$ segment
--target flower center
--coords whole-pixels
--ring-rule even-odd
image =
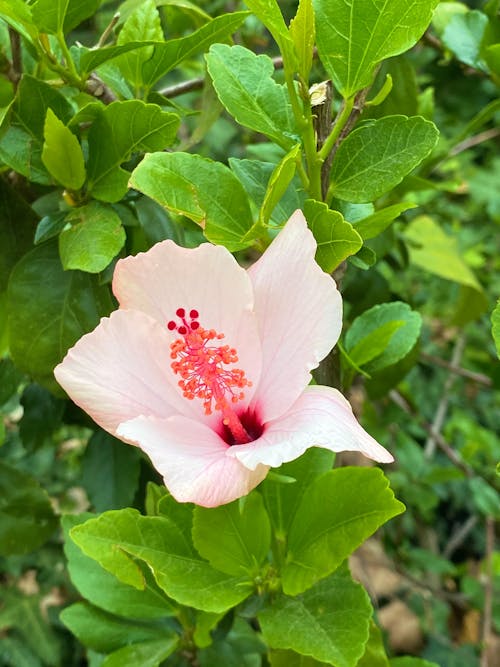
[[[252,386],[242,369],[227,366],[237,363],[238,355],[235,348],[215,342],[221,340],[226,336],[211,329],[204,329],[199,323],[199,312],[193,308],[188,314],[184,308],[178,308],[175,313],[180,322],[170,320],[167,324],[167,328],[178,333],[180,337],[171,344],[171,367],[174,373],[180,376],[179,385],[185,398],[192,400],[197,398],[202,400],[205,414],[210,415],[214,410],[222,412],[222,423],[231,433],[236,444],[245,444],[253,439],[246,430],[234,410],[234,405],[243,399],[245,395],[243,389]]]

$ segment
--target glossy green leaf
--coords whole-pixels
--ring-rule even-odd
[[[18,88],[16,97],[10,113],[10,122],[7,126],[0,143],[0,159],[11,168],[24,176],[31,181],[45,185],[53,184],[53,180],[42,161],[42,152],[44,137],[44,122],[49,107],[62,122],[68,122],[72,112],[70,104],[61,93],[52,86],[25,73],[22,78]]]
[[[245,12],[231,12],[215,18],[188,36],[170,40],[164,43],[155,45],[152,57],[143,65],[142,74],[144,84],[149,87],[153,86],[157,81],[170,71],[178,66],[184,61],[195,55],[205,52],[212,44],[227,40],[234,31],[238,29],[249,14]]]
[[[372,201],[393,188],[429,154],[437,142],[438,132],[434,124],[418,116],[410,118],[398,115],[386,117],[364,124],[355,130],[341,143],[334,160],[331,173],[331,191],[334,197],[352,202],[359,203]]]
[[[492,329],[492,335],[495,342],[496,349],[498,357],[500,358],[500,299],[492,313],[491,317]]]
[[[416,208],[416,205],[403,202],[401,203],[392,205],[378,210],[374,213],[358,221],[354,227],[363,240],[367,240],[375,237],[382,233],[396,219],[404,212],[411,209]]]
[[[324,203],[309,199],[304,203],[304,213],[317,244],[317,249],[315,258],[320,267],[327,273],[331,273],[343,261],[350,255],[354,255],[362,246],[362,239],[354,227],[344,219],[341,213],[332,210]]]
[[[51,34],[63,33],[65,34],[77,27],[81,22],[95,13],[102,0],[37,0],[32,7],[33,19],[39,30]]]
[[[445,46],[451,50],[460,61],[474,68],[488,72],[488,68],[484,59],[482,47],[489,21],[487,15],[480,11],[476,10],[472,10],[465,13],[457,13],[450,19],[445,28],[442,35],[442,40]]]
[[[64,609],[60,615],[60,619],[63,623],[78,639],[84,645],[99,652],[106,653],[116,650],[126,645],[148,641],[162,640],[166,642],[173,642],[176,638],[172,630],[156,625],[149,625],[143,622],[133,620],[110,614],[86,602],[79,602]]]
[[[101,318],[113,309],[108,287],[99,285],[93,276],[76,271],[64,272],[60,261],[57,244],[49,242],[35,248],[23,257],[11,273],[8,292],[9,333],[11,356],[20,369],[29,373],[40,381],[55,385],[52,374],[53,369],[72,345],[85,333],[95,328]]]
[[[295,598],[282,594],[278,595],[271,605],[258,614],[258,618],[264,638],[272,648],[289,649],[306,656],[340,667],[354,667],[363,653],[369,634],[369,626],[372,609],[368,596],[360,584],[353,582],[346,566]]]
[[[143,590],[139,590],[122,582],[105,569],[97,562],[84,554],[69,536],[70,529],[96,516],[88,512],[80,515],[67,515],[63,517],[61,522],[65,538],[64,552],[67,559],[69,573],[73,583],[81,595],[94,605],[111,613],[146,619],[160,618],[173,615],[176,610],[152,581],[145,580],[145,586]]]
[[[397,302],[376,305],[363,313],[354,320],[345,337],[345,347],[346,351],[355,364],[362,367],[370,374],[395,364],[406,356],[412,350],[420,335],[422,320],[419,313],[412,310],[407,303]]]
[[[243,499],[215,508],[196,507],[194,511],[193,528],[193,542],[200,555],[208,560],[213,567],[229,575],[240,576],[246,574],[255,575],[268,553],[271,539],[270,522],[261,495],[253,493]]]
[[[42,152],[42,161],[49,172],[58,183],[71,190],[80,190],[85,180],[86,174],[83,154],[80,144],[75,136],[59,119],[49,107],[47,111],[44,128],[44,142]]]
[[[212,46],[206,58],[208,71],[220,100],[229,113],[242,125],[268,136],[288,151],[299,141],[292,110],[286,86],[276,83],[273,78],[274,67],[271,59],[265,55],[257,55],[242,46],[231,46],[217,44]]]
[[[51,215],[44,216],[40,221],[37,226],[34,238],[35,246],[60,234],[66,225],[66,219],[67,211],[61,211],[63,212],[58,212]]]
[[[92,202],[88,205],[71,210],[66,217],[66,222],[71,226],[64,229],[59,236],[59,251],[64,270],[77,269],[91,273],[98,273],[106,268],[124,245],[126,236],[120,219],[116,212],[110,207],[97,202]]]
[[[5,291],[10,273],[18,260],[32,247],[37,218],[33,210],[21,196],[2,179],[0,179],[0,246],[1,250],[0,255],[0,292]]]
[[[308,83],[313,57],[313,51],[315,43],[315,32],[314,13],[312,0],[300,0],[295,17],[290,23],[289,31],[297,57],[298,65],[298,71],[304,82]]]
[[[174,652],[178,644],[178,639],[176,636],[143,642],[124,647],[110,654],[103,662],[101,667],[142,667],[157,667],[170,655]]]
[[[316,19],[317,44],[320,58],[336,87],[345,98],[350,97],[360,90],[370,85],[376,67],[382,60],[405,52],[417,42],[431,21],[433,10],[440,0],[378,0],[371,2],[364,0],[313,0]]]
[[[15,554],[23,554],[32,551],[44,543],[55,530],[57,523],[47,494],[33,477],[5,463],[0,460],[0,554],[4,556]]]
[[[298,509],[290,529],[286,562],[282,572],[283,591],[290,595],[296,595],[306,590],[318,581],[332,573],[355,549],[384,523],[404,510],[404,505],[395,499],[387,480],[379,468],[357,468],[345,467],[328,472],[318,478],[311,484]]]
[[[120,166],[133,154],[148,151],[161,151],[172,144],[175,139],[180,120],[178,114],[162,111],[159,106],[137,100],[115,101],[103,109],[92,125],[88,135],[89,155],[87,168],[88,174],[88,189],[96,199],[111,202],[117,201],[125,195],[130,174]]]
[[[239,603],[249,595],[251,589],[241,577],[228,576],[214,569],[197,555],[186,534],[171,520],[164,517],[143,517],[135,510],[128,509],[108,512],[71,530],[71,537],[82,550],[125,583],[144,589],[144,575],[133,559],[140,559],[149,566],[159,586],[172,598],[183,604],[205,611],[218,613],[226,610]]]
[[[201,225],[208,240],[225,246],[232,251],[249,246],[241,240],[252,226],[253,221],[245,191],[238,180],[225,165],[189,153],[154,153],[146,156],[133,173],[130,180],[130,185],[151,198],[170,211],[184,215]]]

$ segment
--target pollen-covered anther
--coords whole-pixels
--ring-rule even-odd
[[[224,424],[227,418],[227,413],[233,410],[230,406],[244,399],[245,394],[241,389],[252,386],[242,369],[226,367],[238,362],[237,350],[227,345],[209,345],[211,341],[220,341],[225,337],[223,333],[219,333],[212,329],[204,329],[198,322],[199,312],[192,308],[187,318],[185,308],[178,308],[176,314],[180,321],[178,325],[173,319],[167,323],[168,330],[177,332],[181,337],[172,342],[170,356],[172,360],[171,367],[174,373],[180,376],[178,384],[186,399],[191,400],[197,398],[202,400],[205,414],[210,415],[215,410],[225,414]]]

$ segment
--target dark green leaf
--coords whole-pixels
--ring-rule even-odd
[[[496,349],[498,357],[500,358],[500,299],[492,313],[491,317],[492,329],[492,335],[495,342]]]
[[[25,388],[21,397],[21,403],[23,407],[23,416],[19,423],[19,432],[24,445],[28,450],[42,445],[48,436],[52,434],[54,430],[60,426],[65,404],[64,400],[57,398],[46,389],[36,384],[32,383]]]

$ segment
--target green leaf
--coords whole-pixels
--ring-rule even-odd
[[[262,498],[258,493],[252,493],[243,499],[215,508],[209,509],[195,506],[193,524],[193,542],[200,555],[208,560],[213,567],[229,575],[240,576],[246,573],[255,576],[269,551],[271,538],[269,518],[265,509]]]
[[[0,159],[10,167],[31,181],[45,185],[53,184],[53,180],[42,161],[42,155],[44,128],[44,122],[49,108],[64,122],[68,121],[72,112],[71,106],[64,96],[52,86],[25,73],[22,78],[18,88],[16,97],[11,109],[10,122],[2,135],[2,139],[0,143]]]
[[[170,211],[184,215],[200,225],[209,241],[223,245],[232,251],[249,246],[242,239],[253,225],[253,221],[245,191],[238,180],[226,166],[197,155],[185,153],[156,153],[147,155],[134,171],[130,180],[130,186],[150,197]]]
[[[456,237],[449,236],[429,216],[419,216],[410,223],[404,231],[404,237],[409,243],[410,262],[433,274],[471,288],[482,293],[482,288],[475,275],[465,262],[460,253]]]
[[[116,650],[126,645],[148,641],[162,640],[168,644],[176,640],[173,630],[156,625],[150,625],[110,614],[86,602],[79,602],[64,609],[60,615],[60,619],[69,630],[86,646],[99,652],[106,653]]]
[[[30,42],[36,41],[38,35],[38,30],[33,20],[31,9],[23,0],[0,0],[0,17],[17,32]]]
[[[411,204],[403,201],[402,203],[396,204],[380,209],[371,215],[364,218],[355,223],[354,227],[363,240],[367,240],[375,237],[382,233],[390,224],[404,212],[417,207],[417,204]]]
[[[170,655],[176,650],[179,640],[176,636],[168,638],[148,641],[135,644],[129,646],[125,646],[109,655],[103,662],[101,667],[142,667],[157,667]]]
[[[264,134],[288,151],[296,144],[299,139],[286,86],[276,83],[273,78],[274,68],[272,60],[266,55],[257,55],[242,46],[231,46],[217,44],[212,46],[206,58],[208,70],[219,98],[226,109],[240,124],[253,130]]]
[[[500,358],[500,299],[492,313],[491,317],[492,329],[492,334],[495,344],[498,357]]]
[[[390,661],[390,667],[439,667],[438,663],[428,661],[421,658],[407,656],[403,657],[393,658]]]
[[[46,116],[44,130],[44,141],[42,153],[42,160],[45,166],[54,179],[65,187],[71,190],[79,190],[82,186],[86,177],[85,165],[81,147],[76,137],[59,119],[49,107]]]
[[[111,613],[146,619],[161,618],[175,614],[175,610],[163,594],[152,581],[145,579],[145,588],[140,590],[123,583],[94,560],[84,554],[69,536],[69,531],[75,526],[83,523],[87,520],[96,517],[90,513],[85,513],[78,515],[68,515],[63,517],[61,521],[65,539],[64,552],[67,560],[69,573],[73,583],[81,595],[93,604]]]
[[[460,61],[474,68],[487,72],[489,71],[483,56],[482,49],[482,45],[489,22],[487,15],[480,11],[476,10],[472,10],[465,13],[458,13],[453,16],[447,24],[442,35],[442,40],[445,46],[451,50]]]
[[[0,293],[5,290],[10,273],[15,264],[26,252],[32,248],[34,231],[36,226],[37,217],[33,210],[23,198],[0,177],[0,245],[1,249],[0,256]]]
[[[91,72],[105,63],[125,54],[134,51],[141,51],[155,45],[142,42],[131,42],[118,46],[111,46],[100,48],[90,49],[83,46],[72,46],[70,50],[82,77],[86,77]]]
[[[403,53],[412,47],[422,35],[431,21],[433,10],[440,0],[388,0],[370,3],[339,0],[313,0],[316,19],[317,44],[320,58],[336,87],[343,97],[348,98],[371,84],[375,69],[382,60]]]
[[[102,0],[37,0],[32,7],[33,19],[39,30],[51,34],[63,33],[66,34],[78,26],[84,20],[92,16],[101,4]]]
[[[188,36],[155,45],[152,57],[144,63],[142,73],[144,85],[151,87],[163,76],[186,60],[197,54],[205,52],[210,45],[222,41],[226,41],[233,32],[238,29],[249,14],[248,12],[232,12],[215,18]]]
[[[334,160],[331,175],[331,192],[335,197],[352,202],[361,203],[372,201],[393,188],[429,154],[437,142],[438,132],[434,124],[419,116],[411,117],[397,115],[385,117],[362,125],[356,129],[341,143]]]
[[[110,509],[118,509],[132,504],[138,486],[141,456],[137,448],[129,446],[114,438],[109,434],[101,430],[94,433],[90,439],[84,454],[82,465],[82,483],[96,511],[100,512]]]
[[[259,19],[269,31],[275,40],[279,47],[285,63],[285,68],[295,71],[296,56],[293,42],[286,26],[277,0],[245,0],[245,3],[249,8]]]
[[[51,392],[35,383],[31,383],[26,386],[22,394],[20,401],[23,408],[23,415],[19,423],[19,434],[26,449],[30,450],[42,446],[55,430],[60,427],[66,402],[62,399],[55,397]]]
[[[164,36],[159,13],[154,0],[146,0],[135,9],[126,20],[118,36],[117,45],[123,45],[128,43],[147,42],[164,42]],[[142,66],[153,54],[154,46],[150,45],[142,49],[132,51],[119,57],[115,63],[125,78],[136,87],[142,86]]]
[[[298,63],[298,72],[304,82],[308,83],[313,57],[313,51],[315,43],[315,33],[314,14],[312,0],[300,0],[295,17],[290,23],[289,31],[297,57]]]
[[[271,650],[269,654],[270,662],[271,667],[325,667],[331,663],[322,662],[318,661],[313,658],[299,654],[289,650],[279,650]]]
[[[347,568],[343,567],[301,595],[291,597],[281,594],[273,601],[272,605],[259,613],[258,618],[264,638],[271,648],[289,649],[306,656],[340,667],[353,667],[363,654],[369,633],[369,624],[372,610],[368,596],[360,584],[353,582]]]
[[[217,613],[224,611],[239,603],[249,595],[251,589],[246,579],[224,575],[199,558],[185,533],[171,520],[164,517],[142,517],[136,510],[127,509],[107,512],[96,518],[72,529],[71,536],[84,552],[125,583],[143,589],[145,584],[142,572],[133,559],[143,560],[150,568],[159,586],[172,598],[183,604],[205,611]]]
[[[54,237],[59,235],[66,225],[66,221],[67,211],[64,211],[45,216],[40,221],[36,229],[34,240],[35,246]]]
[[[71,226],[64,229],[59,236],[59,251],[64,270],[77,269],[91,273],[97,273],[105,269],[122,248],[125,242],[126,235],[118,214],[109,206],[104,205],[99,202],[92,202],[85,206],[73,209],[66,215],[66,220]]]
[[[370,633],[368,641],[365,647],[365,651],[361,659],[356,665],[356,667],[390,667],[388,658],[385,650],[381,631],[372,619],[370,626]]]
[[[406,356],[413,348],[419,337],[422,324],[420,313],[411,310],[408,304],[396,301],[391,303],[375,305],[354,320],[345,337],[345,348],[350,357],[358,366],[362,366],[370,374],[381,370],[395,364]]]
[[[52,510],[48,496],[35,479],[23,472],[0,461],[0,554],[4,556],[15,554],[23,554],[34,550],[46,541],[56,528],[56,519]]]
[[[117,201],[125,195],[130,174],[121,168],[121,164],[130,158],[133,153],[149,151],[161,151],[172,144],[175,139],[180,120],[176,114],[162,111],[158,105],[145,103],[138,100],[115,101],[102,110],[92,125],[88,135],[89,155],[87,168],[88,174],[88,189],[96,199],[111,202]]]
[[[343,261],[349,256],[355,254],[362,246],[362,239],[354,227],[344,219],[340,212],[329,209],[325,203],[309,199],[304,203],[304,213],[317,243],[316,260],[319,265],[325,272],[330,273]]]
[[[273,171],[268,181],[266,191],[260,212],[259,218],[259,222],[264,225],[268,223],[275,208],[283,197],[291,182],[295,174],[297,157],[300,156],[300,145],[296,145],[293,149],[286,154]]]
[[[334,453],[324,449],[314,447],[309,449],[299,458],[283,465],[273,471],[279,475],[296,481],[287,485],[278,479],[279,477],[268,475],[259,488],[264,498],[266,507],[273,526],[273,530],[276,540],[285,541],[291,525],[294,520],[297,511],[311,483],[320,475],[332,469]]]
[[[55,386],[52,374],[53,369],[72,345],[85,333],[95,328],[101,317],[111,312],[112,304],[108,287],[99,285],[93,276],[79,272],[65,272],[61,266],[57,244],[49,242],[35,248],[23,257],[11,273],[8,290],[8,328],[12,358],[19,368],[45,383]]]
[[[384,523],[404,510],[404,505],[395,499],[387,480],[379,468],[356,468],[346,467],[327,472],[311,484],[298,509],[290,529],[286,562],[282,572],[283,591],[290,595],[297,595],[336,570],[342,561]]]
[[[476,477],[468,480],[468,485],[471,491],[471,496],[473,503],[479,512],[486,516],[490,516],[496,519],[500,518],[500,497],[497,491],[491,486],[481,477]]]

